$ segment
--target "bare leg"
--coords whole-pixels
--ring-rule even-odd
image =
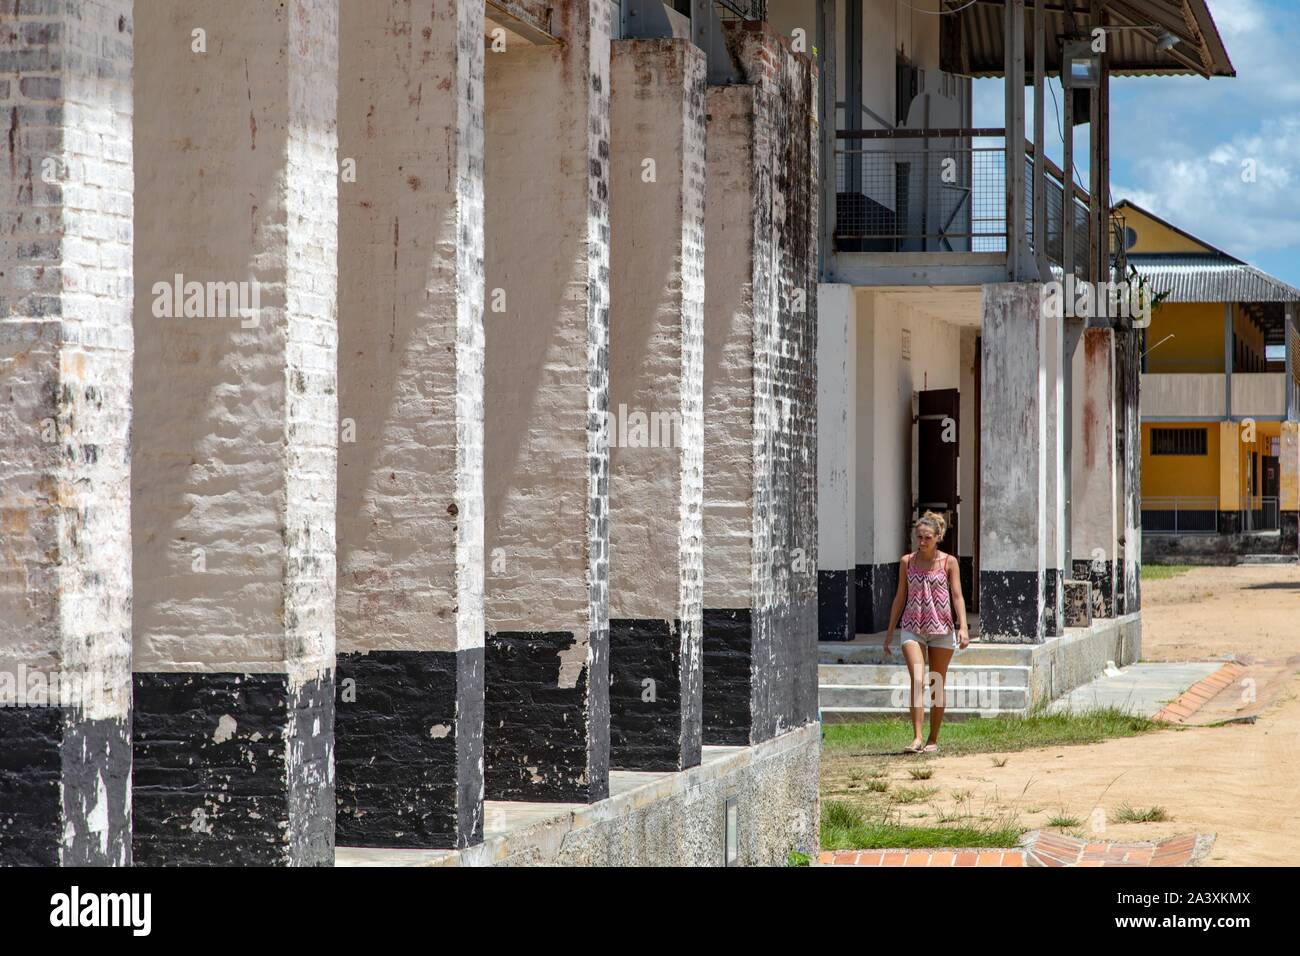
[[[945,692],[947,671],[954,652],[951,648],[929,647],[930,668],[933,679],[933,699],[931,704],[930,731],[926,746],[936,745],[945,710]]]
[[[914,641],[909,641],[902,644],[903,655],[908,667],[910,678],[910,691],[909,704],[914,733],[913,749],[921,748],[923,738],[925,678],[926,668],[924,655],[920,645]]]

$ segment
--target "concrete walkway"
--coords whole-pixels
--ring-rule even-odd
[[[1168,663],[1137,663],[1102,676],[1074,690],[1053,702],[1048,712],[1082,711],[1099,707],[1115,707],[1140,716],[1153,717],[1192,686],[1216,673],[1225,665],[1224,660]]]

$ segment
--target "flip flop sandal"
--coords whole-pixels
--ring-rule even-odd
[[[915,752],[925,754],[938,754],[940,749],[938,744],[926,744],[922,749]]]
[[[908,746],[902,749],[902,753],[909,754],[920,754],[922,751],[922,749],[914,746]]]

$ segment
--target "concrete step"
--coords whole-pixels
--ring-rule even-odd
[[[865,722],[890,717],[904,716],[908,711],[887,707],[835,707],[821,709],[820,719],[825,724]],[[978,719],[985,719],[1005,713],[1023,713],[1023,711],[995,711],[965,708],[946,708],[944,716],[945,722]]]
[[[820,664],[818,670],[819,685],[881,685],[907,681],[907,670],[903,664]],[[1003,688],[1028,688],[1031,671],[1030,666],[1008,665],[953,665],[949,668],[949,681],[953,683],[978,686],[979,681],[984,681],[986,686],[997,686]]]
[[[901,646],[896,641],[889,656],[883,653],[883,635],[861,635],[853,642],[818,642],[818,659],[820,664],[877,664],[902,666]],[[1032,662],[1033,646],[1026,644],[1009,644],[977,643],[973,642],[966,650],[957,652],[953,665],[980,666],[1029,666]]]
[[[902,681],[878,684],[819,684],[819,700],[822,710],[863,709],[878,709],[884,712],[904,713],[908,711],[909,691],[906,675],[902,674]],[[973,685],[955,685],[950,681],[945,692],[947,707],[959,710],[999,712],[1023,712],[1028,708],[1029,692],[1028,687],[1009,687],[985,684]]]
[[[1249,554],[1238,557],[1238,563],[1244,565],[1287,565],[1296,564],[1298,560],[1296,555],[1282,554]]]

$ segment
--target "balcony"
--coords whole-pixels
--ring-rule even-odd
[[[875,284],[926,282],[948,285],[1006,280],[1008,213],[1007,153],[1004,129],[996,128],[842,130],[836,133],[834,246],[844,271],[875,270]],[[1057,165],[1046,161],[1046,257],[1057,268],[1064,266],[1065,177]],[[1088,194],[1075,185],[1070,204],[1074,220],[1073,257],[1076,272],[1082,273],[1089,254]],[[1033,145],[1026,143],[1025,202],[1021,215],[1033,248]]]
[[[1233,373],[1231,377],[1231,405],[1227,405],[1226,374],[1221,373],[1151,373],[1141,375],[1141,415],[1144,421],[1217,420],[1248,418],[1267,420],[1284,418],[1288,409],[1286,373]],[[1292,392],[1291,408],[1300,408],[1300,386],[1293,380],[1290,384]]]

